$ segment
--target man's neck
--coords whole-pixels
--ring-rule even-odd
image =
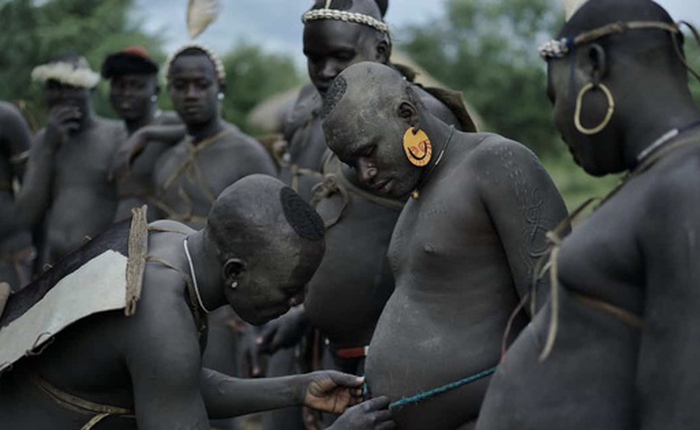
[[[691,128],[696,129],[700,128],[700,113],[694,104],[681,98],[676,98],[669,96],[663,106],[657,106],[651,109],[637,109],[635,116],[626,122],[630,126],[624,127],[631,131],[624,136],[624,160],[627,166],[636,166],[641,155],[645,155],[652,145],[661,147],[668,141],[678,139],[673,131],[676,130],[682,134]]]
[[[194,279],[196,276],[196,283],[202,303],[208,311],[212,311],[228,303],[223,293],[220,276],[221,270],[221,265],[216,255],[215,246],[206,235],[205,228],[188,236],[187,241],[191,263],[194,269],[191,274]]]
[[[213,119],[205,124],[191,125],[187,125],[187,134],[192,137],[192,141],[195,146],[200,142],[216,135],[223,131],[224,125],[220,118],[218,116]]]
[[[125,124],[129,135],[131,135],[140,129],[146,126],[151,124],[156,117],[156,113],[158,110],[156,105],[152,106],[147,115],[131,121],[125,120]]]

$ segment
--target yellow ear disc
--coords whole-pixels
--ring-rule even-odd
[[[403,145],[406,156],[411,164],[420,167],[427,165],[430,161],[432,157],[432,144],[426,133],[419,129],[415,129],[412,127],[405,132],[403,139]]]

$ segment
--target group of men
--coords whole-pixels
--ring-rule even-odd
[[[0,300],[0,421],[14,429],[233,429],[241,424],[229,418],[264,410],[263,428],[494,430],[507,429],[690,429],[698,426],[693,365],[700,354],[696,340],[700,302],[697,285],[700,111],[689,93],[682,32],[661,7],[649,0],[567,0],[567,20],[560,36],[539,52],[548,63],[548,95],[553,102],[555,122],[578,164],[594,176],[629,171],[628,180],[572,231],[582,211],[568,213],[554,184],[533,153],[516,141],[478,130],[460,99],[450,90],[417,86],[409,69],[391,63],[392,38],[384,18],[389,2],[376,0],[318,0],[304,16],[304,47],[311,83],[302,89],[283,130],[287,148],[279,158],[220,116],[226,74],[218,56],[200,44],[177,49],[166,63],[167,91],[176,113],[158,111],[158,67],[141,48],[130,48],[106,58],[101,75],[110,81],[110,100],[121,121],[101,119],[91,110],[90,93],[100,78],[81,57],[63,56],[35,69],[33,77],[44,85],[49,120],[33,139],[21,116],[10,104],[0,104],[0,138],[4,151],[0,234],[9,264],[0,273],[16,292]],[[242,348],[252,368],[270,354],[263,378],[244,378]],[[247,323],[248,344],[227,328],[238,319]]]

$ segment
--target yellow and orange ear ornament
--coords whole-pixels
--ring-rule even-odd
[[[422,130],[411,127],[405,132],[403,139],[403,145],[405,153],[410,163],[418,167],[425,167],[431,160],[433,151],[432,144],[426,133]]]

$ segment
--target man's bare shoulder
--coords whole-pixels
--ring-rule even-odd
[[[460,144],[466,149],[462,161],[465,166],[475,172],[488,173],[496,169],[501,169],[515,164],[519,164],[521,168],[530,168],[537,167],[541,168],[540,162],[534,153],[522,144],[499,135],[490,133],[460,133]]]
[[[642,193],[641,201],[644,206],[643,210],[652,216],[660,222],[666,220],[671,223],[680,223],[700,227],[700,219],[696,215],[700,207],[700,140],[690,145],[673,151],[661,159],[638,177],[636,183],[631,183],[630,191],[637,193]],[[627,198],[623,193],[622,198]]]

